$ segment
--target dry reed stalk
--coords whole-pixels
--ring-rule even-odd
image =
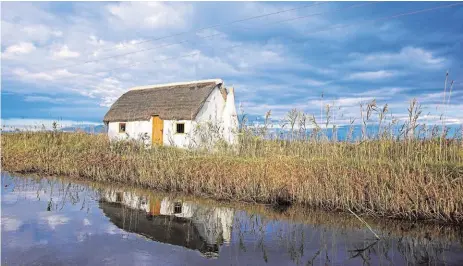
[[[106,134],[90,135],[83,133],[64,133],[59,131],[4,133],[1,138],[3,170],[73,176],[99,181],[106,181],[137,185],[164,191],[179,191],[196,195],[253,202],[275,203],[292,202],[329,210],[343,210],[354,209],[359,213],[373,213],[377,215],[397,218],[438,220],[450,223],[463,223],[463,154],[461,146],[461,135],[443,139],[435,127],[423,129],[422,137],[409,136],[418,126],[418,118],[421,113],[415,103],[410,106],[410,119],[396,136],[390,132],[398,125],[394,119],[383,121],[386,111],[376,107],[376,102],[370,102],[362,113],[362,142],[353,140],[353,121],[350,127],[346,141],[330,140],[327,134],[328,130],[320,127],[313,116],[294,111],[290,123],[294,125],[304,125],[307,118],[313,126],[312,131],[295,133],[293,125],[291,140],[277,135],[268,138],[269,124],[257,128],[241,123],[238,147],[230,147],[224,143],[202,143],[200,149],[184,150],[172,147],[153,147],[147,150],[139,141],[110,142]],[[378,130],[377,135],[369,138],[367,130],[375,111],[384,130]],[[219,129],[212,125],[203,132],[205,141],[212,139],[210,134],[216,135]],[[330,120],[327,112],[326,128]],[[270,111],[265,119],[270,122]]]

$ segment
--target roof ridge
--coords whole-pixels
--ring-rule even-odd
[[[221,79],[207,79],[205,80],[200,80],[183,82],[179,82],[160,84],[148,85],[142,86],[138,86],[130,88],[129,91],[136,90],[140,90],[149,89],[166,87],[171,86],[176,86],[193,84],[206,83],[214,82],[217,84],[223,84],[223,80]]]

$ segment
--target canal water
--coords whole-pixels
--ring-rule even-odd
[[[380,240],[354,216],[345,214],[336,214],[310,210],[299,207],[276,208],[264,205],[221,202],[114,185],[94,183],[61,178],[41,178],[29,176],[16,176],[2,171],[1,265],[463,265],[463,232],[461,227],[424,224],[364,218],[376,234],[380,235]]]

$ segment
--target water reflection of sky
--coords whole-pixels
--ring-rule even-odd
[[[2,264],[71,265],[257,265],[261,264],[282,265],[358,265],[368,260],[372,265],[399,265],[409,263],[427,262],[432,264],[463,265],[463,250],[461,244],[431,241],[405,236],[399,243],[399,236],[390,236],[359,255],[352,249],[361,249],[374,243],[371,233],[361,227],[337,229],[332,227],[294,222],[290,220],[269,219],[252,212],[212,206],[205,206],[192,202],[184,202],[181,210],[174,202],[162,198],[156,210],[151,196],[140,195],[104,187],[96,189],[67,180],[45,179],[39,182],[2,173]],[[165,226],[159,223],[156,228],[148,228],[158,217],[166,217],[168,223],[178,222],[177,227],[193,230],[204,244],[217,246],[217,256],[205,256],[206,252],[188,248],[188,243],[174,244],[172,239],[156,240],[153,232],[162,236]],[[121,223],[117,226],[112,222],[117,220]],[[192,221],[187,227],[183,221]],[[118,196],[113,193],[125,193]]]

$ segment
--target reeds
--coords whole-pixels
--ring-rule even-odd
[[[105,134],[91,135],[83,133],[41,132],[22,132],[2,135],[2,168],[10,171],[72,176],[93,180],[131,184],[164,191],[177,191],[221,199],[268,203],[297,203],[330,210],[351,211],[378,216],[411,219],[428,219],[451,223],[463,223],[463,152],[461,136],[456,135],[450,138],[444,129],[435,126],[431,128],[419,123],[420,108],[416,101],[412,101],[409,110],[409,120],[399,127],[396,119],[386,119],[388,106],[378,107],[375,101],[361,107],[361,137],[356,141],[353,137],[353,119],[345,141],[338,141],[336,134],[337,126],[332,127],[331,138],[327,133],[329,129],[330,107],[325,116],[329,122],[319,125],[313,116],[293,110],[281,125],[289,125],[289,137],[270,132],[270,111],[266,116],[266,121],[263,125],[251,127],[241,120],[238,146],[231,147],[222,143],[218,146],[208,142],[204,149],[185,150],[171,147],[153,147],[147,150],[138,141],[110,142]],[[375,122],[378,127],[373,134],[369,131]],[[309,132],[306,127],[312,128]]]

